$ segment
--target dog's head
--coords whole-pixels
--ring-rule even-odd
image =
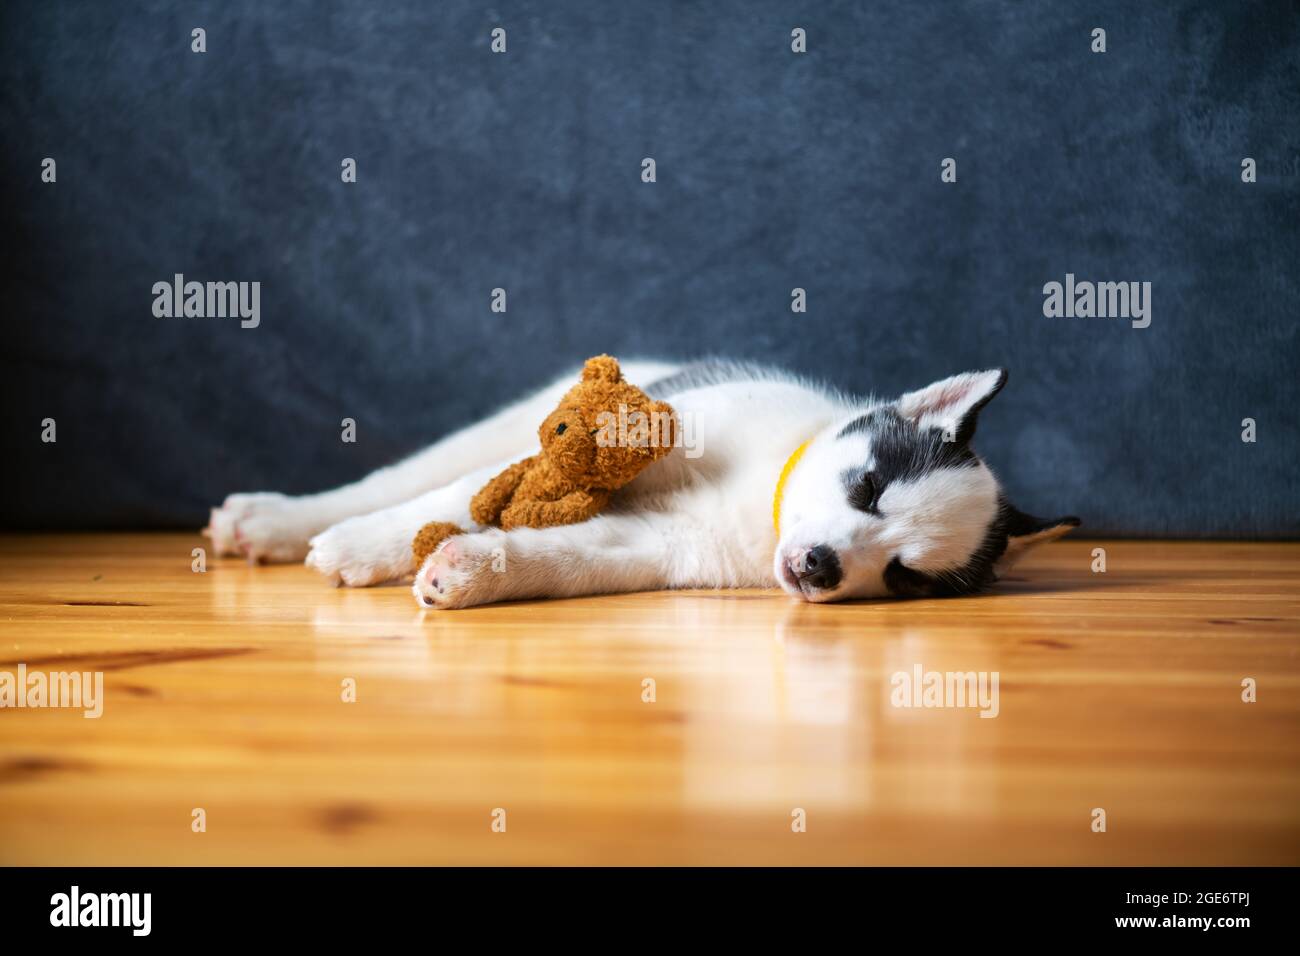
[[[1031,546],[1060,537],[1080,523],[1073,516],[1044,521],[1020,512],[1007,502],[995,477],[970,447],[979,412],[1003,387],[1008,374],[1000,369],[959,374],[903,396],[895,402],[871,405],[817,436],[788,475],[781,495],[779,539],[774,563],[776,576],[789,593],[814,602],[887,595],[912,597],[970,593],[988,586]]]

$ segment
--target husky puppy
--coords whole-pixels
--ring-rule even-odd
[[[892,596],[964,595],[987,587],[1030,547],[1062,536],[1080,523],[1075,517],[1040,520],[1018,511],[1004,497],[995,476],[970,447],[979,412],[1006,384],[1004,369],[960,373],[890,401],[857,399],[772,369],[740,362],[712,361],[687,365],[627,361],[625,378],[677,409],[681,444],[616,494],[604,513],[578,525],[506,531],[476,526],[469,515],[470,498],[509,463],[537,453],[537,428],[577,376],[570,374],[532,396],[352,485],[314,495],[235,494],[213,511],[208,532],[221,554],[241,554],[253,561],[302,561],[337,585],[364,586],[410,578],[419,604],[448,610],[507,600],[678,588],[779,587],[809,603]],[[426,521],[452,521],[470,532],[449,539],[417,569],[411,555],[411,540]]]

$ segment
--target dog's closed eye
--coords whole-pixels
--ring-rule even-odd
[[[861,472],[848,479],[848,502],[855,509],[872,514],[879,514],[878,507],[878,499],[879,491],[877,479],[874,473],[868,472]]]

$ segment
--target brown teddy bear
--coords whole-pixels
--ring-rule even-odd
[[[602,354],[586,361],[580,382],[569,390],[538,430],[542,452],[510,466],[486,484],[471,500],[470,515],[477,524],[509,530],[518,527],[540,528],[581,522],[595,516],[609,501],[613,491],[631,482],[643,469],[669,452],[679,431],[675,413],[667,403],[656,401],[624,380],[616,359]],[[429,522],[418,532],[411,546],[418,566],[448,537],[465,532],[451,522]]]

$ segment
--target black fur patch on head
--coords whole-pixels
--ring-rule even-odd
[[[896,555],[883,574],[884,584],[891,594],[901,597],[941,597],[973,594],[985,589],[996,581],[995,564],[1006,550],[1009,528],[1019,513],[999,494],[997,511],[982,541],[963,566],[939,572],[925,572],[905,567]]]
[[[943,430],[932,427],[921,429],[901,416],[893,406],[882,406],[868,411],[843,427],[837,435],[837,439],[856,434],[869,435],[874,466],[846,470],[842,479],[850,505],[869,514],[879,515],[878,501],[885,488],[894,481],[914,480],[944,468],[975,467],[980,461],[965,442],[944,440]]]
[[[937,583],[930,575],[908,568],[902,564],[896,555],[883,572],[883,581],[890,594],[897,597],[924,597],[933,595]]]
[[[999,493],[997,511],[979,547],[961,567],[940,572],[928,573],[905,567],[896,556],[883,574],[884,583],[892,595],[903,597],[938,596],[954,596],[970,594],[986,589],[996,581],[995,565],[1007,550],[1009,538],[1030,535],[1061,524],[1077,527],[1081,522],[1074,516],[1048,521],[1021,512]]]

